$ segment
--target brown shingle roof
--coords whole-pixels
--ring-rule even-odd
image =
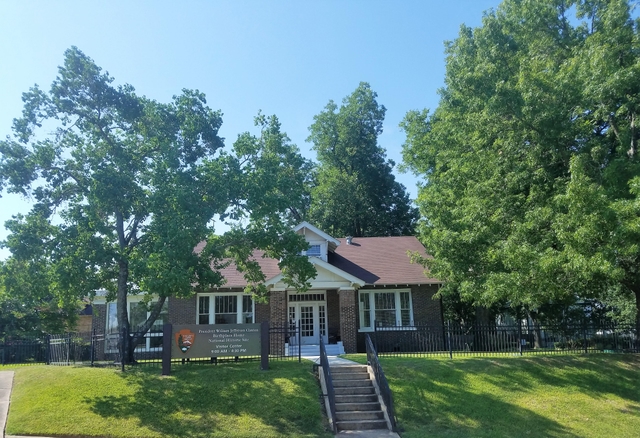
[[[410,263],[410,257],[408,251],[420,253],[426,255],[425,249],[415,236],[399,236],[397,237],[373,237],[353,238],[351,245],[346,245],[346,239],[339,239],[341,243],[333,254],[329,253],[329,263],[363,280],[369,285],[419,284],[439,282],[435,279],[427,277],[421,264]]]
[[[420,264],[410,263],[409,251],[416,251],[426,256],[424,246],[414,236],[401,236],[399,237],[377,237],[353,238],[351,246],[346,244],[346,239],[338,239],[340,244],[334,253],[329,253],[328,262],[338,268],[363,280],[367,285],[418,284],[440,282],[424,275],[424,269]],[[254,259],[258,261],[267,280],[279,274],[278,261],[274,259],[261,257],[265,254],[261,251],[254,251]],[[233,264],[221,271],[226,280],[224,287],[243,287],[247,284],[241,273],[236,270]]]

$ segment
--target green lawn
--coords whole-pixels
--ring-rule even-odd
[[[258,363],[227,364],[216,366],[195,365],[174,366],[171,377],[161,377],[158,367],[143,367],[123,373],[112,369],[33,366],[15,368],[14,385],[6,433],[16,435],[49,435],[135,437],[270,437],[282,436],[301,437],[332,436],[326,432],[319,399],[320,392],[309,362],[276,362],[270,364],[271,370],[260,372]]]
[[[437,358],[382,358],[381,362],[393,392],[396,411],[403,438],[434,437],[634,437],[640,437],[640,355],[603,355],[472,358],[441,359]],[[346,357],[362,362],[367,360],[361,355]]]

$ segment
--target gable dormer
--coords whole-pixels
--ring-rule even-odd
[[[304,236],[305,240],[309,243],[310,247],[305,254],[311,257],[317,257],[326,262],[328,261],[327,256],[329,251],[333,252],[340,243],[338,240],[317,228],[307,222],[303,222],[294,227],[295,232]]]

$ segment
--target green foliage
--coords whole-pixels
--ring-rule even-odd
[[[254,248],[262,249],[272,257],[280,260],[288,282],[303,290],[315,271],[305,258],[296,255],[306,246],[302,238],[293,234],[285,219],[290,207],[296,207],[297,193],[289,188],[301,186],[306,175],[301,172],[306,163],[281,131],[277,117],[258,116],[257,123],[263,128],[260,139],[244,134],[238,137],[232,152],[225,151],[218,131],[222,122],[221,113],[210,109],[202,92],[185,90],[166,105],[137,95],[132,85],[113,86],[114,80],[76,47],[65,52],[65,61],[48,93],[35,87],[23,95],[24,104],[23,117],[14,121],[14,137],[0,142],[0,189],[31,196],[36,203],[27,217],[18,216],[7,224],[12,233],[5,243],[18,261],[42,260],[48,264],[46,279],[56,293],[71,297],[91,296],[98,288],[107,290],[109,299],[117,298],[119,327],[128,328],[126,297],[130,290],[160,297],[140,332],[148,330],[168,296],[186,297],[197,291],[224,284],[219,270],[232,258],[252,285],[263,280],[258,264],[249,259]],[[215,215],[234,224],[231,231],[221,236],[214,236]],[[265,290],[253,287],[255,294]]]
[[[396,181],[392,173],[395,162],[386,159],[385,150],[378,145],[377,138],[382,132],[386,108],[376,102],[377,95],[367,83],[361,83],[355,91],[344,99],[341,108],[331,100],[322,112],[314,117],[314,122],[311,126],[308,141],[312,142],[319,164],[315,184],[311,191],[311,203],[308,215],[309,220],[321,229],[337,236],[383,236],[412,234],[417,216],[417,210],[413,207],[404,186]]]
[[[10,258],[4,262],[0,264],[0,338],[11,337],[40,336],[45,333],[61,333],[67,331],[75,324],[81,304],[77,298],[62,294],[56,293],[50,269],[46,264],[16,260],[15,258]]]
[[[631,19],[627,0],[601,1],[507,0],[496,10],[485,14],[482,27],[474,29],[463,26],[457,39],[447,44],[447,71],[441,101],[434,113],[410,111],[402,124],[408,136],[403,152],[406,166],[426,179],[417,199],[424,219],[418,230],[433,259],[423,260],[435,277],[447,281],[443,294],[458,291],[463,299],[481,306],[501,302],[531,310],[552,302],[572,302],[579,298],[607,299],[608,291],[617,290],[640,307],[640,277],[638,271],[640,237],[637,180],[640,170],[637,154],[640,75],[638,23]]]

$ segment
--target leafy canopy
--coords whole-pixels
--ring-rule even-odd
[[[431,114],[427,110],[408,112],[402,125],[408,136],[403,152],[406,165],[425,179],[417,200],[424,220],[418,231],[433,259],[424,261],[434,275],[448,283],[443,293],[459,292],[464,300],[483,305],[504,302],[533,309],[546,303],[587,298],[626,297],[640,307],[640,260],[638,130],[640,75],[638,21],[631,18],[628,0],[505,0],[497,10],[488,12],[477,30],[462,25],[457,40],[447,43],[446,77],[438,108]]]
[[[392,171],[395,162],[386,159],[385,150],[378,145],[377,137],[381,134],[386,108],[376,102],[377,95],[367,83],[361,83],[351,95],[344,98],[342,106],[338,106],[331,100],[322,112],[315,116],[307,141],[312,142],[319,163],[315,184],[311,190],[311,201],[308,219],[320,228],[336,236],[383,236],[412,234],[418,211],[412,205],[404,186],[396,181]]]
[[[46,262],[48,279],[57,294],[79,297],[89,296],[99,289],[106,289],[109,299],[117,298],[119,327],[128,327],[126,298],[129,291],[160,297],[140,332],[146,331],[157,316],[167,296],[183,297],[225,282],[219,271],[232,259],[245,274],[251,292],[264,297],[263,276],[256,261],[250,259],[253,249],[263,249],[266,255],[280,260],[286,281],[302,290],[315,272],[306,259],[297,255],[306,245],[284,219],[287,209],[296,205],[295,187],[302,185],[304,162],[297,149],[281,131],[277,118],[259,115],[255,122],[261,129],[260,137],[242,133],[231,151],[226,151],[218,132],[222,122],[221,112],[210,110],[202,93],[185,89],[169,103],[161,103],[136,94],[132,85],[120,85],[77,48],[66,50],[64,62],[48,93],[35,86],[23,95],[24,107],[22,117],[14,121],[14,137],[0,141],[0,189],[29,196],[34,200],[33,210],[26,216],[19,215],[7,224],[12,233],[5,243],[17,263]],[[214,235],[215,219],[232,223],[231,230],[221,235]]]

